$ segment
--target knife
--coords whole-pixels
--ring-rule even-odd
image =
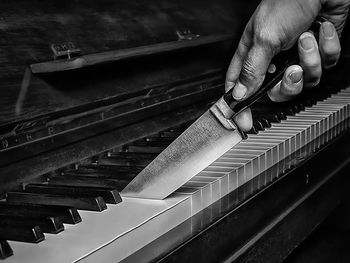
[[[226,93],[162,152],[145,168],[127,185],[121,193],[122,197],[130,197],[152,199],[164,199],[213,162],[241,141],[247,138],[246,134],[239,129],[233,119],[237,115],[267,93],[270,89],[280,82],[286,69],[290,66],[298,62],[297,44],[294,47],[277,55],[272,62],[275,69],[273,72],[267,72],[265,79],[261,87],[255,94],[243,101],[238,102],[232,96],[232,89]],[[316,36],[319,31],[320,24],[326,19],[318,19],[313,24],[310,29]]]

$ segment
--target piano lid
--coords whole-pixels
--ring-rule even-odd
[[[126,49],[129,51],[128,56],[133,57],[140,47],[157,47],[156,51],[163,48],[162,43],[174,43],[182,41],[202,41],[207,38],[212,39],[222,39],[229,35],[237,42],[242,29],[259,1],[251,0],[242,2],[226,0],[216,1],[197,1],[193,0],[179,1],[152,1],[148,0],[134,1],[93,0],[83,1],[55,1],[21,0],[16,2],[6,1],[0,2],[1,17],[0,22],[0,44],[2,49],[0,75],[0,126],[18,122],[100,101],[103,101],[150,87],[193,76],[223,67],[227,56],[227,51],[208,52],[197,54],[181,53],[176,59],[167,57],[152,58],[147,62],[135,60],[127,65],[120,63],[111,67],[96,67],[91,70],[50,77],[32,74],[29,66],[45,62],[50,62],[83,56],[103,58],[102,62],[110,61],[109,56]],[[96,60],[91,64],[98,64],[102,61]]]

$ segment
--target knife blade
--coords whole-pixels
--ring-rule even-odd
[[[261,88],[252,96],[243,101],[236,101],[232,96],[232,89],[223,95],[217,102],[189,127],[162,152],[144,169],[127,185],[121,193],[122,196],[127,197],[154,199],[164,199],[213,162],[241,141],[247,137],[236,125],[233,118],[260,98],[266,95],[266,92],[280,82],[287,67],[298,62],[297,47],[295,45],[292,49],[282,52],[274,58],[273,62],[275,70],[271,73],[267,73]],[[316,34],[320,25],[323,21],[317,20],[313,25],[313,30]]]

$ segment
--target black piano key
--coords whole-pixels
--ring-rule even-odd
[[[44,240],[46,238],[45,237],[42,231],[39,226],[31,227],[14,226],[12,227],[6,226],[8,227],[0,227],[0,239],[10,240],[15,241],[31,243],[38,243]]]
[[[305,107],[310,107],[314,105],[315,103],[316,105],[317,100],[311,99],[313,98],[310,98],[306,99],[303,101],[302,102]]]
[[[32,227],[39,226],[42,231],[46,233],[56,234],[63,231],[64,227],[62,221],[57,217],[26,217],[16,216],[0,215],[0,227],[8,227],[23,226]]]
[[[160,137],[166,137],[175,139],[182,134],[182,133],[185,129],[184,130],[177,132],[165,131],[160,133]]]
[[[300,102],[296,102],[295,105],[298,111],[296,112],[299,112],[305,110],[305,108],[304,104]]]
[[[262,125],[264,128],[270,128],[271,126],[271,124],[266,118],[262,117],[264,118],[259,118],[258,120]]]
[[[120,165],[107,164],[109,165],[103,164],[91,164],[89,165],[79,165],[77,172],[81,171],[83,172],[88,171],[93,172],[100,171],[107,172],[113,174],[115,174],[119,172],[124,173],[138,173],[144,168],[136,165],[132,167],[128,166]]]
[[[142,166],[146,166],[158,155],[156,154],[143,153],[133,152],[119,152],[117,153],[110,153],[106,158],[102,158],[98,161],[102,164],[108,164],[123,165],[132,166],[136,165],[141,167]]]
[[[103,165],[123,166],[136,167],[143,168],[147,166],[154,158],[152,159],[143,159],[119,158],[112,158],[106,157],[98,160],[98,164]],[[130,174],[133,175],[134,172]]]
[[[139,172],[132,173],[113,173],[106,171],[102,171],[90,172],[81,170],[77,169],[79,170],[68,170],[61,174],[62,177],[84,177],[89,178],[94,180],[97,179],[104,180],[108,180],[123,181],[123,180],[127,181],[131,181]]]
[[[72,174],[72,173],[76,174],[87,175],[87,176],[91,175],[95,175],[99,177],[101,177],[113,179],[120,179],[131,180],[146,166],[127,166],[123,165],[103,164],[94,164],[92,165],[83,165],[78,167],[78,169],[74,170],[69,170],[65,172],[62,173],[65,174]]]
[[[256,112],[258,111],[252,111],[253,120],[260,120],[264,118],[265,119],[269,121],[267,122],[273,123],[277,123],[284,118],[281,118],[281,116],[275,113],[273,113],[266,111],[262,111]]]
[[[161,143],[168,144],[168,145],[172,142],[173,142],[175,138],[173,137],[168,137],[162,136],[164,137],[147,137],[142,140],[142,141],[150,143],[154,143],[161,144]]]
[[[106,203],[113,204],[119,204],[122,200],[118,191],[116,190],[105,188],[106,189],[100,188],[84,187],[62,186],[47,185],[39,184],[28,184],[25,188],[25,192],[38,193],[55,194],[71,196],[87,196],[94,197],[101,196]]]
[[[156,154],[150,153],[146,153],[128,152],[112,152],[108,154],[108,158],[117,159],[121,159],[142,160],[146,159],[148,160],[152,160],[158,155]]]
[[[6,240],[0,240],[0,259],[5,259],[13,255],[13,251],[9,244]]]
[[[253,126],[247,133],[250,134],[256,134],[254,135],[258,134],[258,131],[254,125]]]
[[[41,217],[58,216],[63,223],[72,224],[76,224],[81,222],[82,220],[76,208],[60,206],[38,205],[33,205],[25,204],[27,205],[15,204],[11,204],[4,202],[0,202],[0,215],[14,215],[28,217],[34,217],[36,216]]]
[[[292,112],[293,115],[296,113],[300,112],[301,109],[299,105],[294,103],[288,106],[288,107]]]
[[[287,118],[284,112],[280,111],[279,111],[275,113],[278,117],[279,121],[284,120],[288,119]]]
[[[41,194],[21,192],[8,192],[7,195],[7,203],[34,204],[41,204],[61,206],[68,206],[83,210],[96,211],[102,211],[107,209],[106,203],[104,201],[101,197],[73,197],[60,195],[46,194]]]
[[[152,140],[154,141],[139,140],[141,141],[136,141],[128,145],[138,146],[147,147],[166,147],[172,142],[170,141],[164,141],[156,140],[158,141]]]
[[[59,176],[54,176],[49,178],[48,184],[51,185],[73,186],[82,187],[91,187],[102,188],[115,189],[119,191],[119,192],[130,182],[129,180],[125,180],[107,179],[96,177],[91,176],[71,175],[61,175]]]
[[[151,146],[153,145],[148,146],[132,145],[127,145],[126,147],[126,151],[128,152],[132,152],[149,153],[160,153],[168,146]]]
[[[255,122],[254,120],[253,125],[257,131],[261,131],[265,130],[265,129],[262,123],[260,123],[262,122],[258,120],[256,121]]]

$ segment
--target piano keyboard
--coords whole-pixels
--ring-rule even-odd
[[[243,194],[247,197],[275,180],[284,173],[344,131],[349,128],[350,108],[350,87],[310,106],[298,105],[288,109],[287,115],[282,111],[275,115],[264,114],[254,125],[255,134],[250,134],[247,140],[243,141],[218,159],[164,200],[150,200],[124,197],[121,203],[116,189],[120,190],[145,166],[180,133],[182,129],[163,132],[160,136],[150,137],[125,146],[123,152],[111,152],[108,157],[101,158],[97,164],[82,165],[76,170],[65,171],[62,175],[52,176],[47,184],[30,184],[24,192],[12,192],[8,194],[7,202],[1,202],[0,223],[0,239],[23,239],[18,231],[29,231],[24,237],[35,238],[28,243],[15,241],[1,241],[3,255],[12,253],[9,244],[15,253],[5,261],[10,262],[89,262],[114,262],[122,260],[168,231],[217,201],[222,197],[244,185],[247,190]],[[36,219],[31,213],[34,222],[26,225],[13,225],[10,219],[20,222],[25,214],[29,216],[31,208],[42,216]],[[11,233],[5,233],[9,225],[15,230]],[[91,193],[84,192],[83,188],[90,189]],[[68,204],[71,208],[61,207]],[[45,237],[45,242],[39,242]],[[65,231],[62,232],[64,222]],[[18,212],[23,208],[23,213]]]

